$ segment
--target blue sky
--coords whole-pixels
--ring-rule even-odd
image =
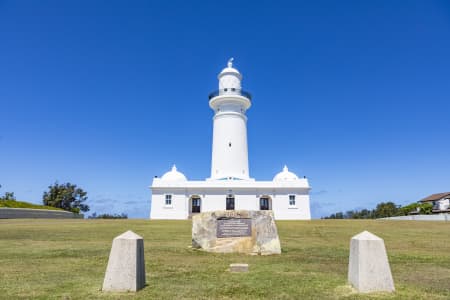
[[[131,217],[148,218],[150,206],[150,185],[154,175],[161,175],[174,164],[191,179],[201,180],[209,176],[212,129],[212,112],[208,106],[207,94],[217,88],[217,75],[230,57],[235,57],[235,65],[244,75],[243,87],[253,93],[253,104],[248,113],[250,175],[259,180],[270,180],[286,164],[299,175],[308,177],[313,188],[311,195],[312,215],[317,218],[338,211],[359,208],[371,208],[383,200],[406,204],[436,192],[450,191],[450,3],[446,1],[203,1],[0,1],[0,175],[1,193],[12,190],[20,200],[41,203],[44,190],[55,181],[75,183],[87,191],[92,213],[126,213]]]

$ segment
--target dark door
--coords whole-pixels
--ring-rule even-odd
[[[260,210],[269,210],[269,199],[267,198],[260,198]]]
[[[226,198],[226,210],[234,210],[235,208],[235,198],[230,196]]]
[[[192,198],[192,213],[200,213],[200,200],[201,202],[200,198]]]

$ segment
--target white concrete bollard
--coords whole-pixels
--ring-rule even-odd
[[[116,292],[135,291],[142,289],[145,285],[145,273],[144,250],[143,238],[131,231],[128,231],[116,237],[113,241],[108,263],[102,289],[104,291],[112,291]]]
[[[382,239],[367,231],[364,231],[351,238],[350,245],[350,250],[348,276],[348,280],[358,291],[363,293],[384,291],[389,292],[395,291],[394,284],[386,251],[383,239]]]

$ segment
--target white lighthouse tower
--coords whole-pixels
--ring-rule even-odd
[[[246,112],[251,106],[251,95],[243,91],[241,85],[242,75],[233,65],[233,59],[229,59],[227,66],[218,75],[219,89],[209,95],[209,107],[214,110],[211,173],[207,180],[190,180],[174,166],[162,176],[153,178],[150,219],[189,219],[195,214],[202,212],[221,210],[272,210],[276,220],[307,220],[311,219],[309,200],[310,185],[306,177],[299,177],[285,166],[282,171],[275,175],[272,180],[258,181],[250,177],[249,172],[247,137],[247,121]]]
[[[242,76],[237,69],[232,66],[233,58],[228,61],[227,67],[222,70],[218,76],[219,82],[219,89],[210,95],[209,106],[214,110],[215,114],[213,120],[213,134],[212,151],[211,174],[210,180],[224,180],[249,179],[248,149],[247,142],[247,118],[245,114],[247,109],[251,106],[251,98],[250,94],[243,91],[241,87]]]

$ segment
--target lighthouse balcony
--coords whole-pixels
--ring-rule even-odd
[[[251,100],[252,97],[250,93],[241,89],[233,88],[223,88],[225,89],[220,89],[213,92],[209,94],[209,100],[210,100],[215,97],[225,95],[237,95],[242,96],[248,99],[249,100]]]

